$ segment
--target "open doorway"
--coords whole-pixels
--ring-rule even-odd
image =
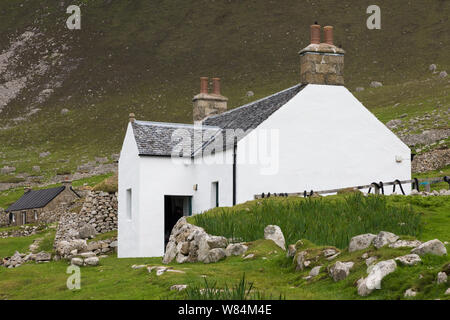
[[[165,207],[165,217],[164,221],[165,229],[165,247],[167,244],[173,227],[179,219],[183,216],[190,216],[192,213],[192,196],[174,196],[164,195]]]

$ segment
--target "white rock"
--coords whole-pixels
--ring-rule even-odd
[[[253,254],[249,254],[243,258],[244,260],[253,259],[255,255]]]
[[[381,282],[384,277],[391,273],[395,271],[397,266],[395,261],[391,258],[390,260],[382,261],[368,268],[370,269],[369,274],[365,280],[367,288],[370,290],[381,289]]]
[[[422,242],[417,240],[410,240],[412,241],[406,240],[397,240],[396,242],[392,243],[389,244],[389,247],[392,248],[414,248],[422,244]]]
[[[319,274],[322,267],[323,266],[317,266],[313,268],[312,269],[309,274],[310,277],[314,277],[318,275]]]
[[[336,282],[344,279],[349,275],[350,271],[354,264],[353,262],[342,262],[338,261],[330,268],[329,273],[330,275],[334,280]]]
[[[285,239],[280,227],[276,225],[268,225],[264,230],[264,237],[265,239],[274,241],[278,246],[284,250],[286,249],[285,244]]]
[[[390,232],[382,231],[381,231],[373,241],[374,246],[378,249],[388,244],[390,244],[396,242],[399,238],[398,236]]]
[[[181,291],[186,289],[187,287],[187,285],[172,285],[170,288],[170,290],[175,291]]]
[[[407,254],[409,255],[402,256],[395,258],[395,261],[397,261],[404,265],[411,266],[415,265],[421,262],[421,259],[419,255],[415,254]]]
[[[404,294],[404,297],[415,297],[417,294],[417,292],[412,289],[407,289]]]
[[[440,256],[448,254],[444,244],[440,241],[438,239],[434,239],[426,242],[411,250],[411,253],[414,253],[419,255],[430,254],[431,254]]]
[[[369,234],[363,234],[356,236],[352,238],[349,244],[349,252],[352,252],[368,248],[376,237],[376,235],[368,233]]]
[[[288,249],[286,253],[286,257],[289,258],[294,257],[296,252],[296,248],[295,245],[292,244],[288,246]]]
[[[84,260],[85,265],[90,266],[97,266],[99,263],[99,258],[97,257],[89,257]]]
[[[445,295],[450,295],[450,288],[449,288],[445,291]]]
[[[167,264],[173,261],[174,260],[177,254],[177,246],[174,241],[169,241],[166,247],[166,251],[162,262],[165,264]]]
[[[177,255],[176,260],[177,263],[182,264],[188,261],[189,257],[190,256],[183,255],[180,251]]]
[[[439,272],[437,276],[437,284],[447,283],[448,276],[447,275],[445,272]]]
[[[137,269],[141,269],[146,267],[146,265],[132,265],[131,268],[137,270]]]
[[[219,261],[225,258],[226,257],[226,253],[224,249],[222,248],[214,248],[209,251],[204,260],[201,261],[204,263],[214,263]]]
[[[369,258],[368,258],[365,260],[366,266],[369,266],[373,264],[378,258],[379,257],[374,256]]]
[[[81,257],[86,258],[93,257],[97,255],[93,252],[84,252],[80,254]]]
[[[229,244],[226,249],[225,251],[227,256],[240,256],[244,254],[248,249],[248,246],[247,246],[243,244],[237,243],[235,244]]]
[[[74,265],[79,266],[83,266],[83,259],[75,257],[76,258],[72,258],[71,260],[71,264]]]

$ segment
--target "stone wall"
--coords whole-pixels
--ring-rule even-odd
[[[9,218],[8,214],[3,210],[5,209],[0,208],[0,227],[3,227],[8,225],[9,223]]]
[[[91,238],[97,234],[117,230],[117,195],[100,192],[91,191],[87,196],[79,213],[70,211],[63,213],[60,217],[54,243],[56,248],[58,242],[65,240],[84,239]]]

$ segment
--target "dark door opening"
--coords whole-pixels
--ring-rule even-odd
[[[172,196],[164,195],[165,206],[164,204],[165,212],[165,217],[164,221],[165,229],[165,247],[167,244],[173,227],[181,217],[186,216],[190,216],[192,213],[192,196]]]

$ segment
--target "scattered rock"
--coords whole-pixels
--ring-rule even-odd
[[[364,91],[364,87],[356,87],[355,91],[357,92],[361,92]]]
[[[334,249],[330,249],[332,248],[323,250],[323,254],[325,258],[326,257],[327,258],[332,256],[336,254],[337,252],[338,254],[338,251]]]
[[[297,253],[295,257],[294,258],[295,266],[296,264],[295,269],[296,271],[300,271],[304,269],[305,268],[305,264],[307,253],[306,251],[302,251],[298,253]]]
[[[75,257],[71,259],[71,264],[74,265],[79,266],[83,266],[83,259],[76,257]]]
[[[450,288],[449,288],[445,291],[445,295],[450,295]]]
[[[411,250],[411,253],[413,253],[417,254],[421,256],[425,254],[431,254],[440,256],[448,254],[444,244],[440,241],[438,239],[434,239],[426,242]]]
[[[219,261],[225,258],[226,257],[226,253],[224,249],[222,248],[213,248],[215,249],[211,249],[207,254],[206,257],[203,261],[203,263],[214,263]]]
[[[286,257],[291,258],[289,257],[294,257],[296,252],[296,248],[294,244],[293,246],[292,244],[288,246],[288,249],[286,253]]]
[[[317,266],[313,268],[312,268],[309,274],[310,277],[314,277],[318,275],[319,274],[322,267],[323,266]]]
[[[45,152],[43,152],[39,154],[39,157],[43,158],[48,157],[51,153],[47,151]]]
[[[285,239],[280,227],[276,225],[268,225],[264,230],[264,239],[271,240],[275,242],[278,246],[284,250],[286,249],[285,244]]]
[[[97,266],[99,263],[99,258],[97,257],[89,257],[84,260],[84,264],[88,266]]]
[[[61,111],[61,115],[65,115],[69,113],[69,109],[65,108],[64,107]]]
[[[447,77],[448,75],[446,71],[442,71],[439,73],[439,77],[442,78],[442,79]]]
[[[395,271],[397,266],[394,260],[392,259],[390,260],[382,261],[368,268],[369,273],[367,277],[359,280],[358,283],[358,292],[361,296],[365,296],[371,293],[375,289],[381,289],[381,282],[384,277],[389,274]]]
[[[422,242],[417,240],[397,240],[396,242],[392,243],[389,244],[389,247],[392,248],[414,248],[422,244]],[[416,192],[418,191],[414,190],[412,191],[416,191]]]
[[[245,260],[252,259],[256,256],[253,254],[249,254],[243,258]]]
[[[369,266],[373,264],[378,258],[379,257],[374,256],[369,258],[368,258],[365,260],[366,266]]]
[[[372,243],[373,241],[377,236],[373,234],[367,233],[369,234],[364,234],[353,237],[350,242],[349,247],[349,252],[352,252],[368,248]]]
[[[254,96],[254,92],[252,91],[247,91],[246,95],[247,97],[251,97]]]
[[[370,84],[370,87],[374,88],[378,88],[383,86],[384,85],[380,82],[376,81],[372,81]]]
[[[419,255],[415,254],[409,254],[407,255],[395,258],[395,261],[397,261],[401,263],[403,265],[412,266],[417,264],[421,262],[421,259]]]
[[[41,251],[34,256],[34,260],[37,262],[43,262],[50,261],[51,259],[51,254],[47,252],[43,251]]]
[[[354,265],[354,263],[352,262],[342,262],[338,261],[329,269],[329,273],[332,278],[333,278],[335,282],[345,279],[349,274],[351,269]]]
[[[429,71],[434,72],[435,72],[437,68],[436,64],[431,64],[429,67]]]
[[[447,283],[448,276],[447,275],[445,272],[439,272],[437,275],[437,284]]]
[[[412,289],[409,289],[405,291],[404,296],[405,297],[415,297],[417,294],[417,292]]]
[[[237,243],[235,244],[230,244],[227,246],[225,251],[227,256],[240,256],[244,254],[248,249],[248,246],[247,246],[243,244]]]
[[[390,129],[395,129],[401,125],[402,124],[402,120],[398,119],[394,119],[389,121],[386,123],[386,126]]]
[[[392,233],[384,231],[381,231],[373,241],[374,246],[378,249],[388,244],[390,244],[396,242],[399,238],[398,236]]]
[[[187,287],[187,285],[172,285],[170,288],[171,291],[181,291],[186,289]]]

